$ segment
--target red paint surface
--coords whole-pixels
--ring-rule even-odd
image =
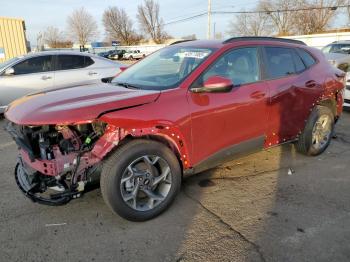
[[[94,148],[91,152],[95,159],[101,159],[123,139],[128,136],[139,137],[151,136],[160,138],[167,141],[180,158],[185,169],[193,166],[223,148],[261,136],[265,136],[265,148],[295,139],[303,128],[308,117],[314,106],[329,98],[337,102],[337,114],[341,115],[342,105],[342,98],[339,92],[344,86],[342,80],[335,74],[340,72],[329,65],[321,53],[311,48],[299,46],[308,50],[316,56],[319,62],[311,68],[300,74],[279,79],[264,81],[233,88],[231,92],[225,93],[191,93],[189,88],[199,75],[221,55],[226,51],[233,48],[251,45],[296,46],[291,44],[263,41],[238,42],[225,44],[214,41],[210,42],[204,41],[199,43],[194,41],[181,44],[185,46],[214,47],[218,49],[203,63],[177,88],[160,92],[156,91],[137,91],[108,85],[77,87],[26,97],[14,102],[6,113],[6,117],[17,124],[26,125],[60,124],[92,121],[96,119],[106,122],[109,126],[104,136],[96,143]],[[127,107],[127,109],[107,112],[116,109],[121,109]]]

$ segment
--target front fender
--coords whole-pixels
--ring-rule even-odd
[[[171,147],[174,152],[182,163],[182,166],[186,169],[191,167],[191,162],[187,145],[186,145],[184,137],[181,132],[180,129],[173,125],[162,123],[153,124],[153,125],[145,127],[141,127],[135,123],[135,125],[131,127],[117,127],[112,125],[108,125],[104,134],[101,138],[97,141],[92,150],[92,154],[98,158],[102,160],[107,154],[120,144],[121,141],[128,137],[137,138],[145,138],[159,140],[163,142],[166,141],[167,145]]]

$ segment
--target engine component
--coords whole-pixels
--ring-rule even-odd
[[[103,135],[105,124],[100,123],[82,124],[74,126],[19,126],[9,122],[7,129],[14,138],[21,149],[21,153],[15,169],[15,175],[16,183],[23,193],[33,201],[43,204],[52,205],[61,205],[70,201],[71,199],[80,197],[86,188],[86,184],[96,181],[95,174],[100,171],[97,158],[90,158],[90,152],[94,145],[101,135]]]

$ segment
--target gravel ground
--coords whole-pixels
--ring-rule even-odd
[[[337,136],[327,151],[319,157],[306,157],[296,153],[292,145],[287,145],[260,152],[231,162],[185,180],[180,194],[169,210],[155,219],[141,223],[129,222],[111,213],[102,200],[99,188],[86,194],[82,198],[71,202],[67,205],[59,207],[44,206],[32,203],[18,190],[13,177],[13,171],[16,159],[16,146],[1,127],[0,132],[0,165],[1,169],[0,186],[0,261],[176,261],[350,261],[350,255],[350,161],[350,114],[345,112],[337,127]],[[0,127],[5,122],[0,119]]]

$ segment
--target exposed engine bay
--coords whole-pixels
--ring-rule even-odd
[[[101,159],[94,155],[92,151],[96,143],[105,134],[106,124],[99,122],[86,123],[88,124],[67,125],[21,126],[13,123],[9,123],[6,128],[16,142],[20,149],[18,160],[15,171],[15,176],[17,184],[22,191],[32,200],[43,204],[54,205],[58,205],[65,204],[73,198],[80,197],[87,184],[97,183],[99,176]]]

